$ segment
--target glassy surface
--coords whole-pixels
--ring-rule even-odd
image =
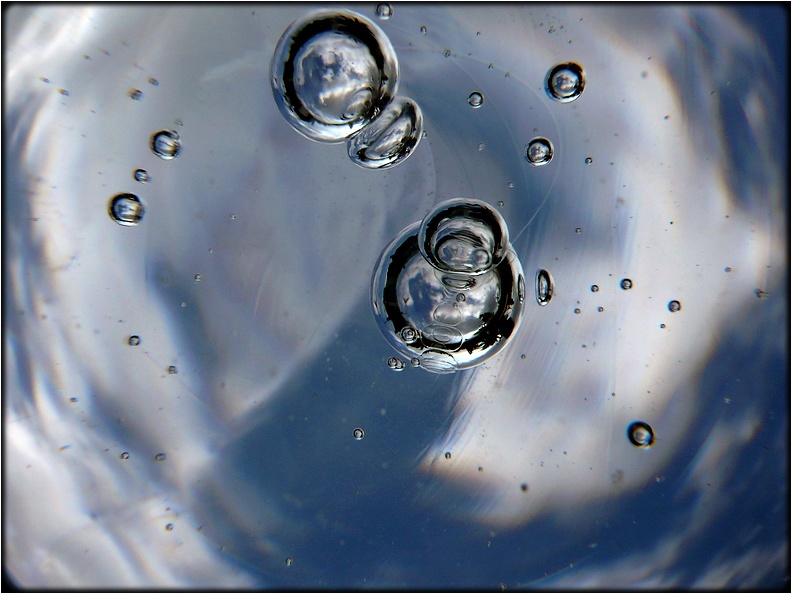
[[[507,589],[717,589],[789,587],[788,12],[775,6],[368,4],[346,6],[380,27],[398,56],[398,93],[420,105],[424,131],[407,160],[375,170],[351,162],[346,145],[314,142],[290,126],[273,98],[270,66],[279,38],[293,23],[321,6],[293,5],[15,5],[4,13],[3,242],[3,559],[11,579],[27,588]],[[444,200],[459,197],[486,202],[502,215],[527,284],[521,324],[502,351],[476,368],[444,374],[426,373],[388,346],[370,309],[372,276],[380,254],[393,238]],[[580,66],[584,88],[564,73],[551,79],[563,101],[548,94],[548,74],[563,64]]]

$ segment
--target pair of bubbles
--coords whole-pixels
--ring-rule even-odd
[[[367,169],[382,169],[395,166],[404,160],[414,151],[422,136],[423,118],[419,106],[410,98],[395,95],[398,89],[399,66],[394,48],[382,30],[363,16],[348,10],[321,10],[307,15],[291,24],[279,39],[271,63],[271,84],[276,103],[285,120],[302,135],[312,140],[327,143],[347,142],[348,155],[354,164]]]
[[[108,208],[108,213],[114,221],[123,226],[135,226],[139,224],[145,213],[145,209],[139,197],[132,193],[124,192],[111,198]],[[152,135],[150,141],[150,148],[155,155],[164,160],[172,160],[181,153],[181,141],[178,133],[173,130],[160,130]],[[144,184],[151,180],[149,173],[144,169],[136,169],[133,174],[135,180]]]

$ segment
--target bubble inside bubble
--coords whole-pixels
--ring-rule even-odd
[[[632,444],[638,447],[650,447],[654,442],[654,433],[651,427],[646,423],[641,421],[637,421],[630,424],[627,429],[627,434],[628,438]]]
[[[397,92],[398,66],[394,49],[384,33],[375,24],[359,14],[345,10],[322,10],[310,14],[294,22],[281,36],[271,61],[271,84],[276,103],[286,121],[299,132],[308,138],[323,142],[339,142],[357,133],[380,113]]]
[[[377,6],[376,11],[377,16],[382,20],[388,20],[392,16],[393,12],[392,6],[386,3],[382,3]]]
[[[111,199],[108,210],[111,217],[119,224],[123,226],[136,226],[142,219],[145,213],[145,210],[139,198],[133,194],[127,193],[117,195]]]
[[[668,303],[668,310],[673,313],[675,313],[681,310],[681,304],[678,300],[673,300]]]
[[[372,290],[373,311],[381,331],[389,343],[413,365],[434,373],[448,373],[480,364],[501,350],[518,327],[522,311],[525,287],[520,263],[508,243],[508,233],[502,219],[491,216],[491,206],[472,200],[458,199],[441,203],[424,218],[405,229],[384,250],[375,269]],[[418,237],[423,238],[441,268],[423,254]],[[471,264],[488,264],[485,270]]]
[[[507,227],[501,215],[485,202],[463,199],[453,199],[442,202],[434,207],[425,217],[420,225],[418,238],[420,251],[428,261],[438,270],[455,273],[480,274],[498,265],[504,258],[509,245]]]
[[[482,106],[484,99],[483,95],[479,91],[474,91],[469,95],[468,100],[469,105],[474,108],[478,108]]]
[[[548,304],[552,298],[554,291],[554,283],[552,277],[549,272],[543,269],[539,269],[536,274],[535,289],[537,303],[541,306],[544,306]]]
[[[162,130],[152,135],[150,143],[150,146],[155,155],[165,160],[171,160],[180,154],[181,150],[181,141],[178,133],[172,130]]]
[[[347,147],[349,156],[353,163],[366,169],[382,169],[392,167],[402,162],[411,155],[422,138],[423,118],[419,106],[409,98],[397,97],[384,108],[384,111],[357,134],[348,140]]]
[[[573,101],[579,97],[583,91],[585,86],[585,79],[582,67],[575,63],[571,62],[560,64],[552,68],[548,73],[545,82],[545,87],[546,91],[551,98],[557,101],[564,103]]]
[[[538,166],[544,165],[550,162],[553,156],[553,148],[552,144],[547,138],[538,137],[531,140],[526,148],[526,158],[531,165]]]

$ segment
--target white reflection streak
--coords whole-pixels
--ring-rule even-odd
[[[683,106],[657,49],[665,47],[664,27],[642,32],[639,49],[622,37],[623,22],[586,13],[586,34],[576,33],[574,55],[582,56],[589,83],[575,106],[588,138],[597,138],[599,154],[621,164],[619,184],[610,191],[628,197],[611,242],[619,248],[612,254],[587,244],[569,260],[558,262],[550,269],[556,280],[557,295],[547,308],[527,307],[522,327],[505,351],[488,365],[474,370],[469,385],[459,394],[449,435],[433,444],[420,464],[421,469],[477,495],[460,514],[488,523],[515,526],[548,511],[565,512],[641,487],[672,458],[698,410],[694,379],[716,345],[719,331],[753,297],[753,288],[762,284],[769,254],[778,253],[767,226],[736,206],[720,164],[721,144],[702,153],[693,148],[698,126],[709,130],[715,121],[682,121]],[[546,208],[576,212],[594,228],[602,217],[610,216],[607,199],[598,202],[596,186],[581,185],[583,194],[561,187]],[[519,254],[527,271],[534,262],[553,262],[569,245],[562,234],[533,230],[543,236],[529,252]],[[658,442],[650,450],[637,450],[628,441],[624,430],[632,420],[646,420],[655,430]],[[744,35],[728,35],[740,29],[727,18],[712,12],[710,21],[723,29],[721,38],[741,48],[751,41]],[[655,61],[646,81],[627,87],[619,82],[648,68],[646,56],[654,53]],[[533,59],[548,65],[560,61],[547,47],[538,46]],[[602,287],[595,300],[589,295],[585,272]],[[629,292],[616,288],[622,274],[632,278],[636,286]],[[671,315],[665,306],[672,297],[683,302],[683,311]],[[446,449],[454,452],[453,464],[433,463]],[[603,116],[615,108],[621,112],[615,121]],[[565,123],[562,105],[556,112],[560,127]],[[729,262],[740,275],[722,273]],[[529,484],[528,496],[518,489],[521,482]],[[580,316],[571,314],[575,306],[585,309]],[[595,305],[603,304],[605,311],[597,316]],[[752,105],[751,114],[761,114],[763,109]],[[480,437],[497,431],[498,439]],[[614,129],[623,137],[614,140]]]

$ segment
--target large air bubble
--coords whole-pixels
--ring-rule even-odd
[[[421,222],[417,222],[404,229],[384,250],[374,271],[372,290],[373,311],[383,335],[399,354],[411,360],[414,365],[434,373],[447,373],[476,366],[491,358],[505,346],[518,327],[523,307],[525,283],[521,264],[508,242],[508,230],[501,216],[486,203],[459,198],[438,204]]]
[[[380,114],[396,93],[398,82],[398,65],[395,52],[389,40],[377,25],[359,14],[345,10],[321,10],[310,14],[294,22],[281,36],[271,61],[271,83],[276,103],[287,122],[307,138],[322,142],[340,142],[354,135]]]
[[[348,140],[348,154],[353,163],[367,169],[382,169],[392,167],[400,163],[410,156],[420,141],[423,128],[423,118],[419,106],[407,97],[396,97],[377,118],[357,134]]]

